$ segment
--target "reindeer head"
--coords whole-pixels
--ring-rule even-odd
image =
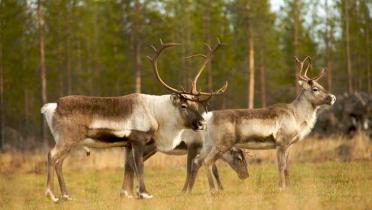
[[[298,83],[302,89],[303,94],[306,99],[314,106],[318,106],[326,104],[331,105],[333,105],[336,100],[336,97],[332,94],[328,93],[328,91],[318,83],[318,80],[325,75],[325,70],[324,68],[322,69],[320,74],[317,76],[313,78],[308,77],[307,74],[308,70],[312,67],[311,64],[311,59],[308,55],[304,60],[300,61],[297,57],[295,58],[297,63],[298,69],[297,78],[296,78]],[[306,61],[308,61],[304,74],[302,74],[303,69]]]
[[[157,64],[158,58],[160,54],[164,49],[180,45],[181,44],[175,43],[164,43],[160,39],[160,45],[157,49],[155,46],[151,46],[156,54],[152,57],[147,57],[150,61],[157,79],[162,85],[173,93],[170,98],[174,106],[178,111],[178,113],[183,122],[183,124],[186,128],[190,128],[194,130],[200,130],[205,129],[205,122],[201,114],[206,110],[207,101],[214,95],[221,95],[226,91],[227,85],[227,81],[224,86],[218,90],[213,92],[206,92],[198,91],[196,87],[197,81],[199,77],[207,65],[210,61],[215,51],[222,45],[220,41],[213,47],[207,46],[209,51],[206,55],[198,54],[187,57],[188,58],[199,56],[205,58],[205,60],[192,82],[190,91],[180,90],[172,87],[164,82],[160,76],[158,70]]]
[[[231,168],[237,173],[240,179],[245,179],[249,177],[249,175],[248,171],[247,164],[243,151],[240,149],[234,147],[230,149],[230,150],[223,154],[221,158],[228,163]]]

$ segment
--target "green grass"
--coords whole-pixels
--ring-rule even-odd
[[[180,193],[185,176],[185,170],[183,166],[158,168],[146,167],[145,179],[148,189],[155,197],[149,200],[126,199],[119,196],[122,178],[122,169],[107,169],[103,170],[85,169],[78,170],[65,166],[64,176],[67,186],[74,201],[67,201],[54,204],[44,196],[46,177],[45,173],[25,172],[18,170],[0,173],[0,209],[310,209],[314,210],[321,209],[372,209],[372,161],[361,161],[346,163],[334,162],[312,163],[295,163],[290,166],[291,185],[284,192],[279,192],[277,185],[278,180],[276,166],[272,164],[250,165],[250,177],[245,180],[240,180],[231,169],[224,165],[219,166],[222,181],[225,187],[224,191],[214,195],[210,194],[203,168],[199,174],[194,191],[188,195]],[[56,188],[59,195],[59,189],[55,180]]]

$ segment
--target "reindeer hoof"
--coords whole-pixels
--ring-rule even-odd
[[[279,188],[279,192],[281,192],[285,191],[285,187],[284,186],[280,186]]]
[[[121,190],[120,192],[120,196],[123,197],[125,197],[131,199],[133,198],[133,195],[126,190]]]
[[[45,196],[50,198],[54,203],[58,203],[59,200],[50,189],[47,189],[45,193]]]
[[[68,194],[64,194],[63,196],[62,194],[62,199],[66,201],[72,201],[73,200]]]
[[[211,189],[210,192],[211,195],[216,195],[220,192],[219,191],[215,189]]]
[[[146,192],[139,193],[138,191],[137,195],[139,199],[149,199],[153,198],[153,195],[150,194]]]

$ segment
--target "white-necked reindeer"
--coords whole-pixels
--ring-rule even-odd
[[[187,173],[185,182],[182,192],[189,192],[187,186],[189,186],[192,161],[200,151],[202,147],[203,143],[203,131],[193,131],[189,129],[183,132],[181,136],[182,142],[178,145],[171,151],[165,152],[165,154],[172,155],[183,155],[187,154],[187,163],[186,168]],[[233,147],[222,155],[220,158],[226,162],[238,175],[240,179],[248,178],[249,175],[247,167],[247,163],[243,152],[241,149]],[[125,172],[122,187],[121,194],[130,198],[134,196],[132,194],[133,188],[134,166],[134,162],[133,157],[130,151],[126,151]],[[222,190],[224,189],[220,180],[217,168],[214,163],[212,167],[213,169],[211,174],[208,170],[207,172],[207,176],[210,189],[213,192],[217,190],[214,180],[216,181],[219,189]],[[146,145],[144,152],[144,161],[145,161],[152,156],[157,152],[156,145],[153,143]]]
[[[234,146],[250,149],[277,149],[277,161],[280,178],[279,185],[280,189],[284,189],[288,183],[288,171],[287,162],[288,148],[293,144],[308,135],[316,122],[317,109],[322,105],[326,104],[330,105],[334,104],[336,97],[325,90],[317,81],[324,75],[325,69],[322,70],[321,74],[312,79],[307,76],[307,72],[311,65],[310,57],[306,57],[302,62],[296,58],[298,68],[297,81],[301,88],[301,90],[297,97],[292,103],[286,104],[277,104],[266,108],[254,109],[237,109],[213,111],[209,116],[204,118],[207,122],[207,128],[203,148],[199,156],[193,161],[192,172],[192,176],[189,188],[192,188],[197,171],[203,162],[211,170],[212,165],[218,156],[222,154]],[[303,76],[302,71],[307,60],[310,60]]]
[[[70,96],[59,98],[56,103],[49,103],[44,105],[41,110],[44,115],[56,143],[54,147],[48,154],[48,174],[46,194],[56,203],[59,199],[54,195],[53,184],[54,168],[57,175],[63,199],[71,200],[66,188],[62,172],[62,163],[69,152],[74,148],[83,146],[99,148],[110,147],[128,147],[132,148],[135,161],[135,171],[139,187],[139,194],[141,198],[153,197],[146,190],[143,178],[143,154],[144,146],[151,141],[155,142],[157,149],[161,151],[170,151],[181,142],[180,135],[184,129],[204,129],[205,125],[202,115],[204,111],[204,103],[214,95],[219,95],[226,91],[227,83],[217,91],[208,93],[197,90],[196,83],[203,69],[201,69],[192,81],[192,90],[188,92],[178,90],[166,84],[159,76],[157,65],[157,61],[160,54],[164,49],[178,45],[174,43],[165,43],[161,42],[159,49],[153,48],[155,52],[154,57],[149,57],[155,74],[160,83],[173,93],[172,95],[161,95],[133,94],[117,97],[104,97]],[[217,46],[211,49],[203,64],[208,63],[216,49],[221,45],[219,41]]]

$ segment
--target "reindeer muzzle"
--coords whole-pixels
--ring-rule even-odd
[[[328,97],[329,101],[329,105],[333,105],[336,101],[336,97],[332,94],[329,94]]]

